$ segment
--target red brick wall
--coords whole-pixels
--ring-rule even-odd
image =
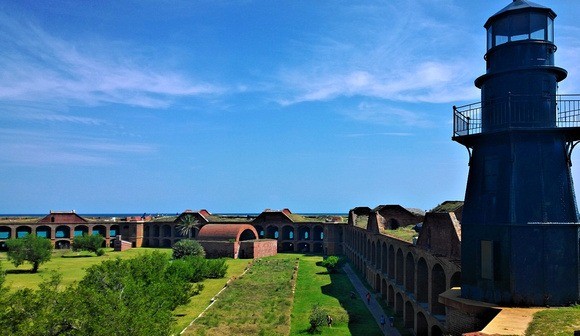
[[[237,258],[239,249],[239,243],[230,242],[226,241],[198,241],[203,247],[205,251],[207,258],[217,258],[224,257]]]
[[[277,254],[277,241],[272,239],[267,239],[263,240],[257,240],[250,243],[253,245],[253,258],[260,258],[275,255]],[[243,245],[246,242],[242,242]]]

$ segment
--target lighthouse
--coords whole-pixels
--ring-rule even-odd
[[[554,22],[556,14],[552,9],[524,0],[515,0],[488,19],[484,26],[487,32],[486,73],[475,80],[475,84],[481,91],[481,102],[454,108],[454,131],[453,140],[465,146],[469,154],[469,171],[463,210],[461,260],[462,269],[461,296],[468,299],[501,304],[524,305],[564,305],[579,300],[579,230],[578,215],[570,167],[572,150],[580,137],[580,102],[573,95],[557,95],[558,83],[566,78],[567,71],[555,65]]]

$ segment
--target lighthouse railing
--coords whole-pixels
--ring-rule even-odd
[[[488,131],[521,128],[555,128],[580,127],[580,95],[576,94],[531,96],[527,95],[515,95],[511,94],[502,98],[453,107],[453,136],[464,136],[476,134]]]

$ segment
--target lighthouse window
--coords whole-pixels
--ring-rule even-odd
[[[529,15],[525,14],[521,14],[515,15],[511,18],[511,30],[510,34],[511,36],[510,41],[517,41],[529,39],[530,30],[529,23]]]
[[[547,30],[548,36],[547,40],[551,42],[554,42],[554,34],[553,23],[553,19],[552,19],[548,17],[547,20]]]
[[[530,38],[536,40],[546,40],[546,16],[540,14],[532,13],[530,19],[530,30],[531,34]],[[551,21],[550,17],[548,20]]]
[[[495,23],[494,28],[494,46],[497,46],[508,42],[509,40],[509,22],[506,18]]]

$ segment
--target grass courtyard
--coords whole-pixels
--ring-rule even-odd
[[[245,275],[239,276],[250,266],[251,260],[227,260],[229,268],[226,277],[221,279],[207,279],[203,281],[204,288],[199,295],[193,296],[188,304],[178,307],[174,312],[176,321],[172,329],[173,334],[177,335],[211,303],[212,299],[226,284],[229,279],[235,279],[220,295],[218,300],[187,330],[186,335],[221,335],[225,334],[248,335],[299,335],[306,334],[309,327],[309,315],[313,304],[317,303],[333,317],[334,322],[332,328],[323,326],[318,334],[327,335],[377,335],[381,333],[361,299],[350,299],[350,293],[353,289],[345,273],[328,274],[325,268],[319,265],[322,260],[322,256],[310,256],[295,254],[282,254],[254,262]],[[62,284],[66,286],[82,279],[88,267],[113,258],[129,258],[155,250],[169,254],[171,249],[134,248],[124,252],[117,252],[107,249],[105,255],[98,257],[86,252],[54,251],[51,261],[40,266],[38,274],[28,273],[31,265],[25,264],[17,268],[7,261],[5,253],[0,253],[0,260],[3,269],[7,271],[6,284],[13,290],[24,288],[35,288],[54,271],[62,273]]]

